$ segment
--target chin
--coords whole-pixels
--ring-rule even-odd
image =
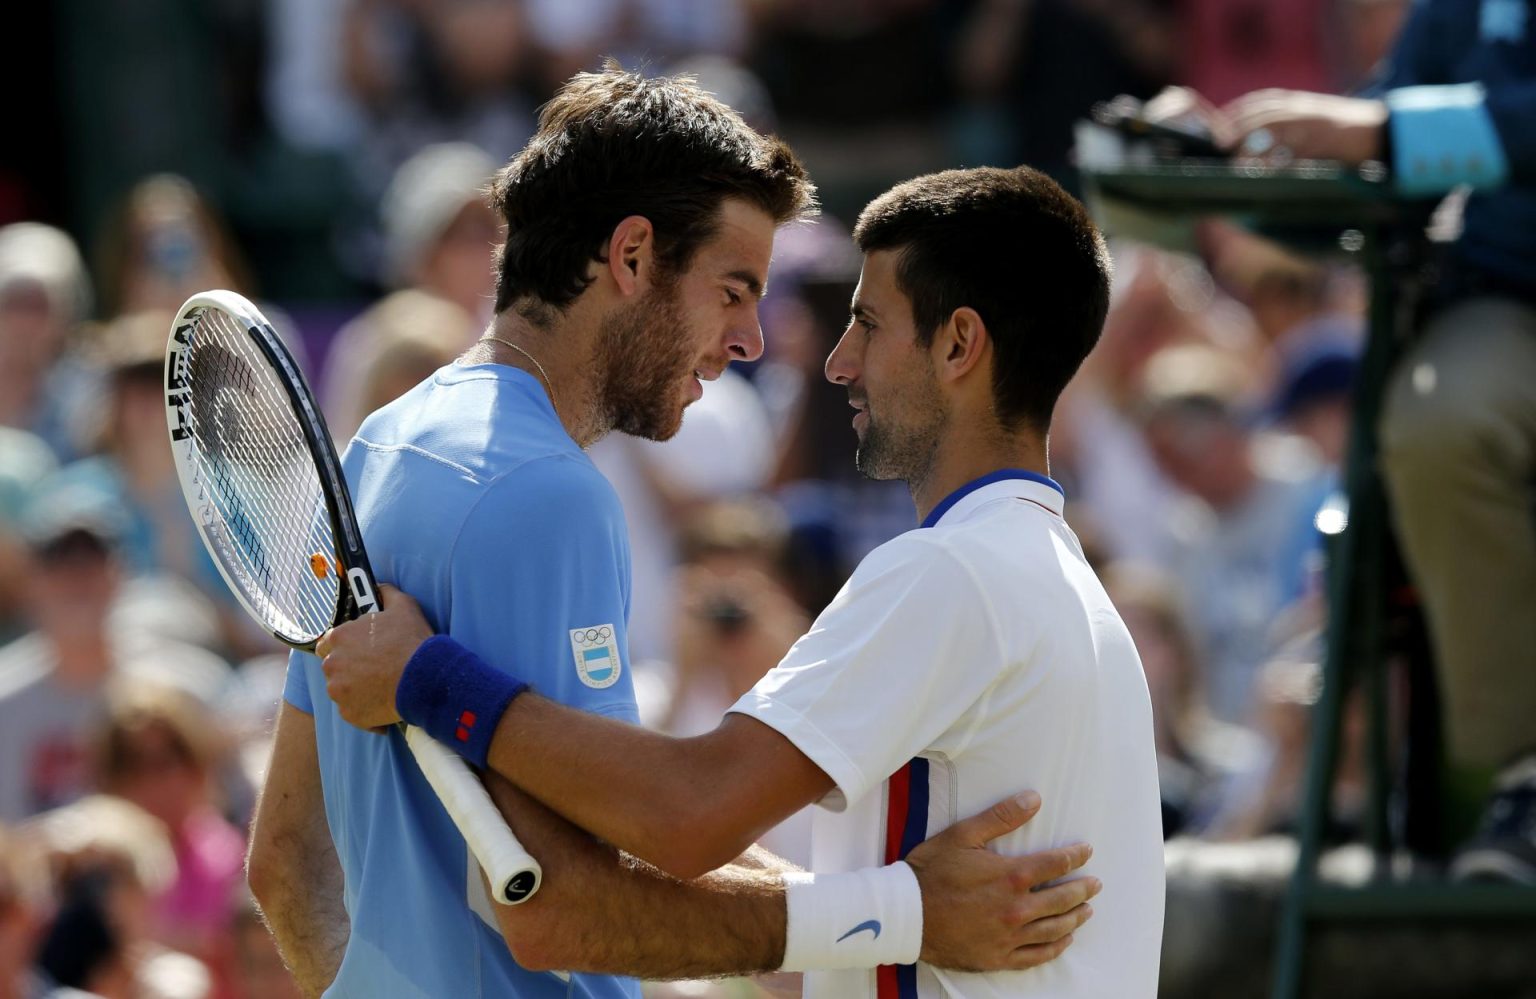
[[[642,411],[635,411],[628,414],[628,418],[619,422],[614,429],[631,436],[659,442],[669,440],[677,434],[681,427],[685,402],[676,401],[663,406],[650,407]]]

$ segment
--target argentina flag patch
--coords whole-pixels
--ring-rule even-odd
[[[600,625],[573,629],[569,632],[576,670],[582,683],[588,687],[600,689],[610,687],[620,678],[621,666],[615,627],[611,624]]]

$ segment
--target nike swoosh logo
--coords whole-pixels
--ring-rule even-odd
[[[863,931],[870,931],[873,935],[873,939],[877,939],[881,931],[881,923],[877,920],[872,919],[859,924],[854,927],[838,938],[837,942],[839,943],[856,934]]]

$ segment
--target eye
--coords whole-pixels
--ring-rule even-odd
[[[866,318],[859,318],[854,320],[855,324],[863,328],[866,334],[870,334],[877,328],[875,324]]]
[[[725,288],[728,300],[728,304],[733,306],[741,303],[742,299],[741,294],[735,290],[730,288]]]

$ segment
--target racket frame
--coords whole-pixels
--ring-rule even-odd
[[[237,321],[280,378],[319,476],[343,578],[331,626],[378,608],[377,589],[336,452],[322,414],[290,351],[252,303],[232,291],[214,290],[194,295],[184,304],[173,322],[167,345],[164,378],[168,432],[178,474],[178,478],[200,536],[210,551],[218,551],[223,544],[211,531],[208,522],[219,515],[199,480],[199,468],[186,454],[194,448],[186,427],[190,390],[183,375],[194,326],[194,314],[205,309],[219,309]],[[245,610],[257,621],[267,620],[247,597],[244,585],[234,578],[221,557],[213,559],[216,567]],[[272,629],[272,635],[287,646],[311,653],[319,636],[307,640]]]
[[[178,311],[168,339],[164,377],[168,432],[180,483],[200,537],[211,553],[220,546],[203,521],[219,515],[198,480],[198,466],[184,455],[195,446],[185,428],[191,389],[182,375],[194,311],[211,308],[224,311],[237,320],[280,377],[318,473],[344,577],[331,626],[380,608],[376,585],[338,457],[320,410],[292,355],[257,308],[244,297],[225,289],[194,294]],[[488,872],[495,865],[506,869],[492,884],[492,894],[503,904],[518,904],[535,895],[542,882],[542,867],[518,842],[468,764],[450,750],[402,722],[397,727],[429,783],[466,839],[466,846]],[[213,563],[244,609],[257,621],[266,622],[218,556]],[[312,653],[319,636],[306,642],[273,630],[272,635],[289,647]],[[503,864],[487,863],[493,856]]]

